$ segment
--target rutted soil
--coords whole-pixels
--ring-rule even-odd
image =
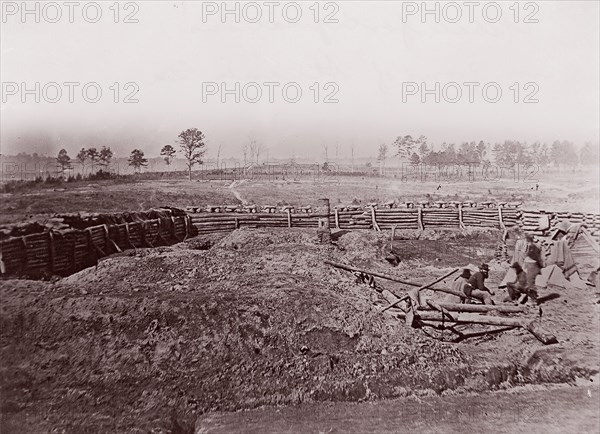
[[[354,276],[322,264],[324,259],[369,266],[418,282],[426,282],[450,269],[444,255],[436,265],[415,255],[406,257],[394,268],[384,260],[390,237],[366,232],[340,234],[334,246],[318,245],[314,230],[280,230],[238,230],[223,238],[193,239],[175,246],[133,251],[101,261],[99,265],[55,282],[5,281],[0,283],[2,302],[0,321],[1,410],[3,426],[21,426],[24,432],[192,432],[197,417],[211,411],[225,411],[271,405],[335,401],[359,401],[413,395],[486,390],[526,382],[573,382],[577,377],[588,378],[598,372],[598,331],[589,325],[598,323],[598,311],[590,292],[566,293],[544,308],[544,317],[559,339],[559,346],[544,347],[526,332],[516,330],[453,344],[429,337],[421,330],[409,329],[391,315],[378,313],[384,303],[377,292],[355,281]],[[472,249],[471,264],[489,260],[497,239],[493,233],[462,233],[456,230],[441,237],[450,243],[480,245],[484,250]],[[492,263],[492,279],[501,281],[501,265]],[[407,289],[383,283],[395,292]],[[412,238],[409,232],[398,237]]]

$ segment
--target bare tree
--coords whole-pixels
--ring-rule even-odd
[[[255,141],[257,140],[251,140],[249,146],[250,156],[250,160],[252,161],[256,161],[257,164],[258,162],[261,150],[261,146]]]
[[[258,165],[258,163],[260,154],[262,150],[262,148],[260,144],[257,144],[256,147],[256,161]]]
[[[329,161],[328,154],[328,146],[327,144],[323,144],[323,146],[325,154],[325,160],[326,162]]]
[[[248,145],[246,144],[245,143],[242,147],[243,156],[244,166],[244,168],[247,164],[248,150]]]
[[[217,150],[217,157],[216,159],[217,169],[219,166],[220,155],[221,151],[222,143],[219,143]]]
[[[383,143],[379,147],[377,160],[380,162],[380,170],[382,175],[386,174],[385,173],[385,163],[387,156],[388,148],[387,144]]]

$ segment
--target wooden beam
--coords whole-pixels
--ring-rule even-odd
[[[480,324],[502,326],[507,326],[526,327],[528,323],[524,323],[523,319],[519,318],[514,318],[500,317],[488,315],[482,315],[471,313],[458,313],[453,316],[454,318],[453,322],[460,324]],[[442,313],[430,311],[418,311],[418,318],[425,321],[448,322],[448,319],[443,317]],[[399,313],[397,318],[404,319],[404,314]]]
[[[404,311],[406,310],[402,307],[397,305],[401,302],[406,301],[410,298],[409,297],[408,293],[400,297],[386,289],[384,289],[380,293],[385,300],[389,303],[393,303],[397,301],[398,302],[396,306],[394,306]]]
[[[421,285],[417,283],[403,280],[393,276],[377,272],[360,269],[355,267],[342,264],[334,262],[329,260],[325,260],[324,263],[332,266],[338,268],[348,271],[353,272],[359,272],[381,278],[383,279],[392,281],[415,287],[420,287]]]
[[[453,315],[455,324],[479,324],[512,327],[520,327],[527,330],[541,342],[547,345],[557,343],[557,338],[549,331],[542,327],[541,322],[537,319],[532,321],[524,318],[515,318],[499,317],[487,315],[481,315],[470,313],[461,313]],[[430,312],[417,311],[417,319],[426,321],[445,322],[450,322],[441,313],[429,311]],[[402,313],[398,313],[397,318],[406,320],[406,314]]]
[[[417,291],[418,292],[427,288],[441,281],[446,278],[455,273],[459,270],[457,267],[456,269],[433,281],[418,288]],[[395,302],[391,304],[388,307],[384,308],[382,312],[394,306],[399,302]]]
[[[435,301],[428,299],[427,304],[435,310],[440,312],[442,315],[447,317],[450,321],[454,321],[454,320],[453,316],[449,313],[447,309],[435,302]]]
[[[492,311],[496,311],[502,313],[524,313],[528,311],[527,306],[499,305],[492,305],[470,304],[449,303],[439,302],[439,306],[449,311],[460,312],[478,312],[483,313]]]
[[[325,260],[324,263],[332,266],[341,269],[354,273],[356,272],[370,275],[384,279],[404,284],[405,285],[416,287],[421,287],[421,284],[400,279],[399,278],[381,273],[360,269],[355,267],[337,263],[329,260]],[[466,294],[446,288],[435,287],[431,286],[431,287],[426,288],[438,292],[442,292],[456,296],[464,300],[473,300],[482,301],[482,297],[468,296]]]

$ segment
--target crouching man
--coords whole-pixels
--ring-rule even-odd
[[[466,295],[482,300],[484,304],[489,305],[495,304],[491,297],[494,293],[489,289],[485,285],[485,281],[489,276],[489,266],[485,263],[480,265],[479,270],[472,275],[468,280],[469,286],[465,287],[465,291]]]
[[[520,303],[524,303],[527,299],[528,286],[526,273],[518,262],[514,262],[511,266],[515,271],[516,277],[515,281],[506,283],[507,287],[508,296],[503,300],[506,302],[518,300]]]
[[[468,268],[464,268],[462,273],[459,277],[455,279],[451,286],[451,288],[454,292],[467,295],[471,292],[472,289],[468,282],[471,276],[471,272]],[[448,295],[444,301],[454,303],[462,303],[469,301],[463,297],[459,297],[454,295]]]

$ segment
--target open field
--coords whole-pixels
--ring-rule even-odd
[[[60,188],[45,188],[41,187],[18,193],[1,195],[2,211],[0,218],[0,223],[19,222],[35,216],[47,216],[57,213],[141,211],[160,206],[183,206],[201,203],[236,203],[235,198],[230,190],[226,189],[223,183],[204,184],[178,180],[154,181],[127,182],[103,181],[91,183],[81,183],[65,184]]]
[[[538,189],[532,180],[516,181],[509,177],[494,182],[481,180],[456,182],[421,181],[412,177],[403,181],[396,178],[356,177],[341,177],[331,176],[316,182],[312,180],[279,180],[272,182],[259,180],[233,181],[142,180],[132,179],[126,182],[107,181],[65,184],[48,188],[43,185],[18,193],[4,194],[0,197],[1,209],[0,224],[21,221],[35,215],[50,215],[54,213],[83,212],[109,212],[138,211],[160,206],[184,207],[191,205],[226,204],[236,203],[241,200],[262,205],[289,204],[299,206],[314,204],[321,197],[329,198],[332,205],[347,204],[355,200],[362,204],[395,200],[399,202],[421,200],[485,200],[522,201],[526,208],[539,208],[554,211],[570,210],[584,212],[600,213],[600,191],[598,181],[598,169],[574,172],[570,171],[554,172],[539,175]]]

